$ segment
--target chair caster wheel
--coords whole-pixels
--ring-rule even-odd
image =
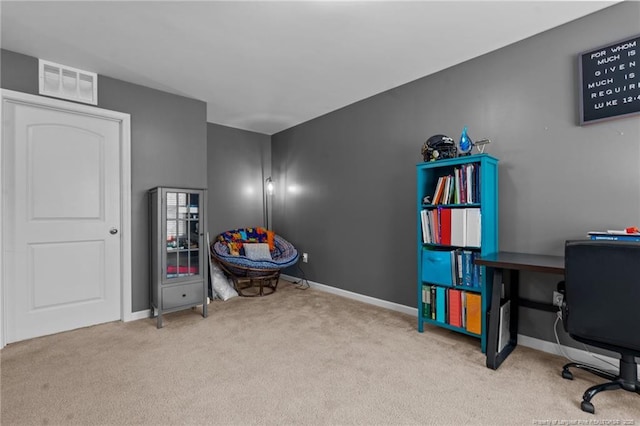
[[[582,401],[581,403],[581,407],[582,411],[593,414],[596,412],[592,403],[587,401]]]
[[[568,370],[563,370],[561,374],[564,379],[573,380],[573,374]]]

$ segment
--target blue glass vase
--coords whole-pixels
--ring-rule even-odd
[[[459,142],[459,152],[462,154],[469,154],[471,151],[473,147],[473,142],[469,136],[467,126],[465,126],[462,132]]]

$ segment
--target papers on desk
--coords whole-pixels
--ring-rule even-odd
[[[507,300],[500,308],[500,325],[498,339],[498,354],[506,347],[510,340],[510,321],[511,313],[510,300]]]
[[[640,235],[640,233],[636,232],[629,232],[625,230],[609,230],[605,231],[609,234],[620,235]]]

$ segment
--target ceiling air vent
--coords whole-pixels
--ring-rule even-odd
[[[98,74],[39,59],[39,94],[44,95],[97,105],[97,75]]]

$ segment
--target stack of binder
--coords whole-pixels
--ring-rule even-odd
[[[421,219],[423,243],[428,244],[435,244],[465,247],[481,247],[481,208],[452,208],[439,206],[435,209],[423,209],[421,212]]]
[[[628,232],[624,230],[619,231],[617,230],[610,230],[606,231],[592,231],[587,234],[591,240],[620,241],[640,242],[640,233],[636,232]]]
[[[460,289],[425,284],[422,289],[423,311],[423,317],[440,323],[447,324],[464,329],[469,332],[480,335],[482,331],[482,309],[481,304],[482,298],[481,294],[464,291]]]

